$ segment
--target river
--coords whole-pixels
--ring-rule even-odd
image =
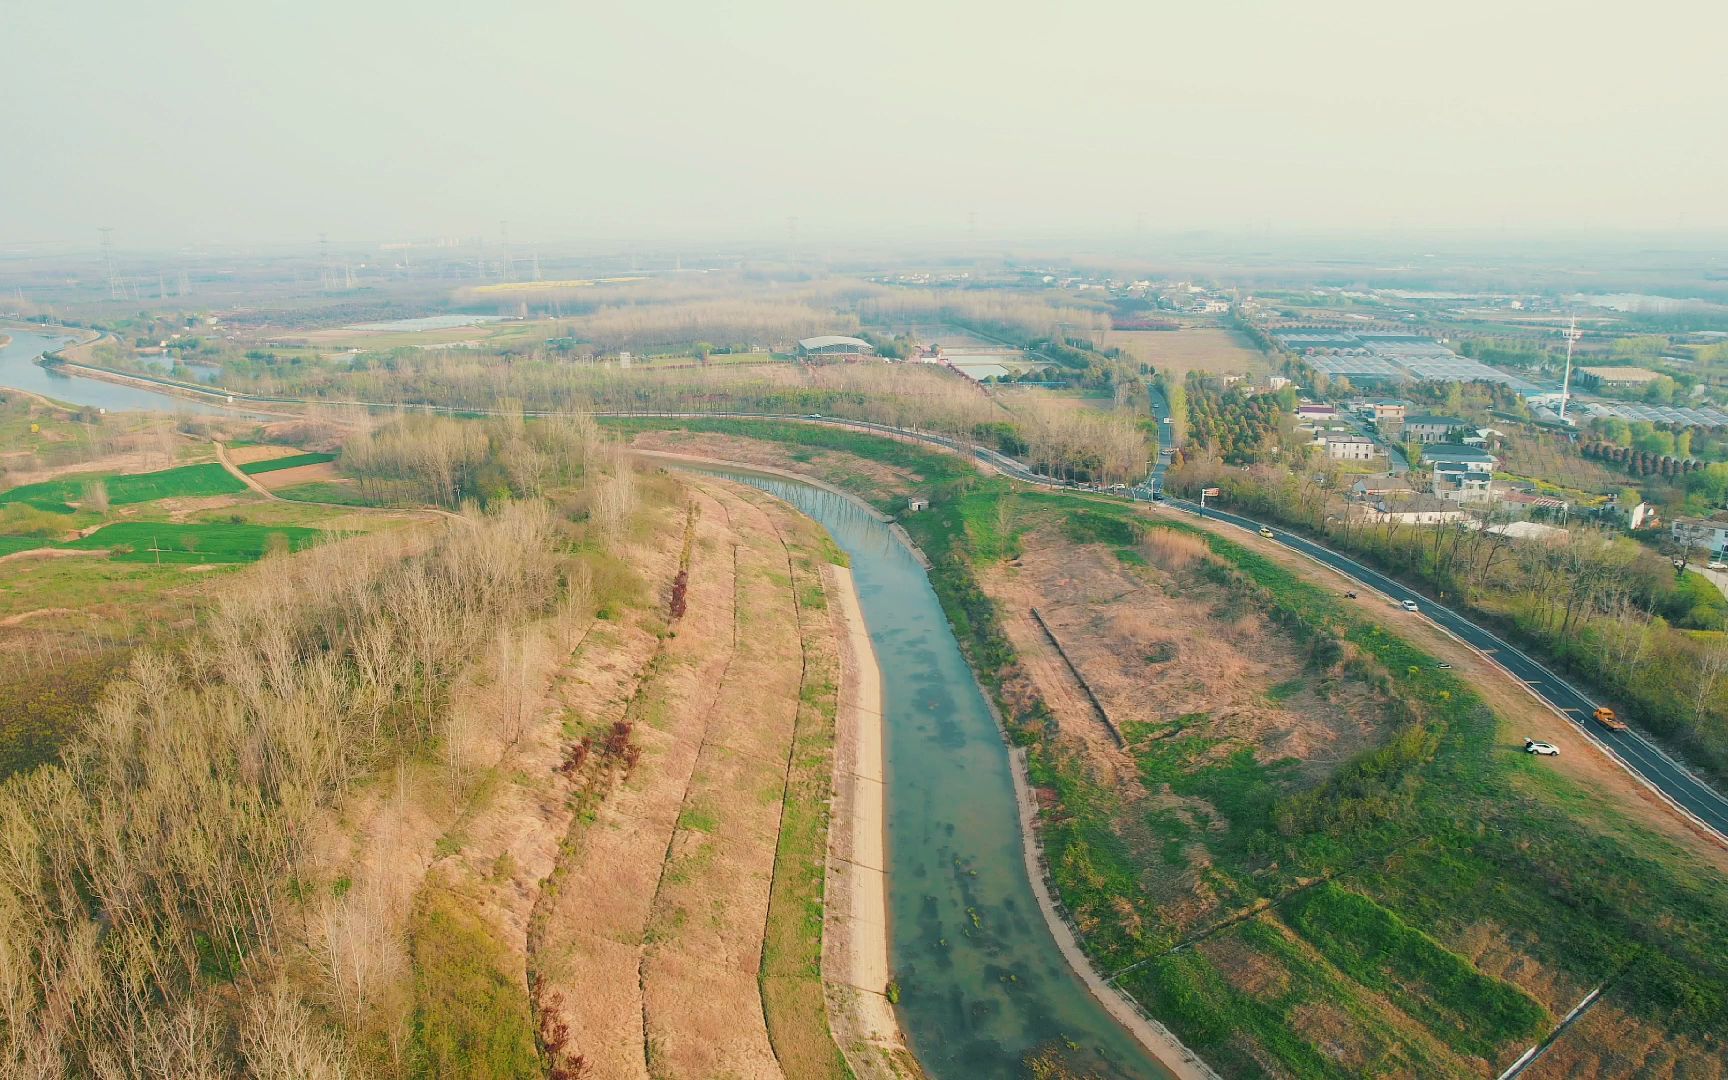
[[[1027,1055],[1052,1048],[1081,1075],[1158,1078],[1169,1076],[1103,1008],[1068,966],[1040,913],[1027,873],[1007,749],[921,565],[885,525],[845,498],[814,486],[740,470],[696,469],[754,485],[792,504],[825,527],[850,560],[861,606],[883,677],[891,968],[901,987],[899,1014],[912,1049],[933,1080],[1025,1077]]]
[[[64,375],[34,362],[45,352],[60,348],[73,339],[60,335],[0,326],[0,334],[10,335],[11,340],[0,352],[0,386],[32,392],[73,405],[101,408],[111,411],[145,410],[233,415],[232,411],[210,404],[102,380]]]

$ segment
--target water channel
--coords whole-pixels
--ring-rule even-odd
[[[1027,1055],[1053,1049],[1081,1075],[1164,1079],[1169,1076],[1103,1008],[1068,966],[1041,915],[1027,875],[1007,749],[921,565],[887,527],[850,500],[808,484],[739,470],[698,469],[756,486],[793,505],[824,526],[849,557],[869,635],[883,676],[891,967],[901,987],[900,1016],[913,1050],[934,1080],[1025,1077]]]
[[[10,336],[11,341],[0,350],[0,386],[32,392],[72,405],[105,409],[109,411],[146,410],[234,415],[233,411],[210,404],[102,380],[65,375],[35,362],[44,352],[64,347],[71,339],[66,336],[0,326],[0,335]]]

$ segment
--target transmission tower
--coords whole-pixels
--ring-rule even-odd
[[[501,268],[502,280],[507,282],[512,279],[512,272],[508,228],[508,221],[500,221],[500,229],[502,252],[502,264]]]
[[[330,260],[327,234],[320,232],[318,238],[320,257],[319,265],[320,287],[322,291],[330,291],[333,287],[333,277]]]

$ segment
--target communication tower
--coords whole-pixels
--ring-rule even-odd
[[[1566,421],[1569,398],[1569,389],[1574,347],[1580,336],[1576,326],[1576,315],[1570,318],[1568,328],[1566,332],[1567,349],[1559,416],[1562,422]]]

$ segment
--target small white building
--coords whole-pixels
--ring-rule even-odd
[[[1467,424],[1462,418],[1430,414],[1411,414],[1404,419],[1404,438],[1425,444],[1437,443],[1446,439],[1452,432],[1466,430]]]
[[[1383,499],[1353,507],[1352,512],[1359,521],[1372,524],[1437,525],[1469,521],[1471,514],[1456,504],[1426,496],[1414,495],[1408,498],[1396,500]]]
[[[1339,435],[1329,434],[1321,437],[1319,441],[1328,457],[1335,460],[1356,461],[1371,461],[1383,451],[1369,438],[1358,435]]]

